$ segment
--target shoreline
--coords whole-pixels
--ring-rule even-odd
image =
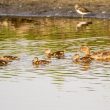
[[[66,16],[62,15],[58,16],[52,15],[54,16],[50,15],[52,16],[48,15],[19,15],[11,14],[5,15],[1,14],[0,17],[1,18],[66,18],[77,19],[78,17],[78,19],[82,17],[78,16]],[[85,16],[82,18],[87,19],[91,19],[89,18],[94,19],[105,19],[109,20],[110,18],[110,17],[106,16],[102,17],[103,16]]]
[[[50,0],[52,1],[48,0],[26,0],[11,0],[7,2],[6,0],[1,0],[0,3],[0,16],[3,17],[61,17],[74,18],[78,18],[82,17],[75,11],[74,6],[75,3],[79,3],[81,5],[85,7],[89,10],[92,11],[92,14],[90,14],[83,17],[86,18],[99,18],[110,19],[110,5],[109,0],[104,0],[106,1],[100,0],[91,1],[81,0],[83,1],[75,0],[74,1],[68,0]]]

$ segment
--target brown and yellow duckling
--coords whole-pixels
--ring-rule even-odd
[[[36,56],[32,62],[33,65],[38,65],[49,64],[50,62],[51,61],[43,60],[39,60],[38,57],[37,58]]]
[[[74,63],[85,64],[90,64],[92,60],[92,58],[88,56],[82,57],[79,56],[79,54],[75,54],[73,57],[73,61]]]
[[[18,60],[20,59],[16,56],[15,56],[5,55],[7,56],[2,56],[1,59],[8,61]]]
[[[90,48],[86,46],[83,46],[79,49],[86,54],[84,55],[87,56],[88,56],[95,60],[104,61],[110,61],[110,50],[104,50],[91,53],[90,50]]]
[[[56,58],[60,59],[64,58],[64,51],[59,51],[53,52],[49,49],[46,49],[45,52],[46,56],[49,58],[53,57]]]

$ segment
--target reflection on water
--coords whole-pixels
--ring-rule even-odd
[[[72,61],[72,56],[77,53],[79,53],[79,47],[82,45],[87,45],[91,47],[95,51],[102,49],[109,49],[110,40],[109,39],[110,30],[109,26],[110,22],[108,20],[106,21],[94,19],[90,20],[86,19],[82,21],[75,19],[64,19],[58,18],[60,19],[50,18],[51,19],[45,18],[36,18],[38,19],[32,18],[25,19],[21,18],[4,18],[6,19],[1,19],[0,26],[1,24],[0,35],[0,40],[1,38],[0,45],[0,54],[3,55],[16,55],[20,57],[22,59],[19,61],[15,61],[6,67],[1,67],[2,74],[1,75],[0,79],[5,78],[5,76],[11,78],[15,76],[11,74],[10,73],[9,75],[10,71],[17,74],[23,75],[23,72],[26,73],[29,71],[29,73],[37,72],[42,74],[43,73],[47,74],[52,73],[51,77],[56,78],[60,76],[61,76],[61,79],[55,80],[57,83],[62,81],[62,78],[66,76],[76,76],[80,77],[84,76],[83,71],[90,71],[93,73],[98,72],[98,73],[102,72],[102,69],[108,71],[109,71],[109,63],[105,64],[107,63],[93,62],[88,68],[88,65],[83,66],[74,64]],[[45,57],[44,52],[46,48],[50,48],[53,50],[65,50],[66,59],[52,59],[52,63],[48,65],[42,67],[42,66],[38,68],[33,68],[32,63],[32,59],[36,56],[43,58]],[[107,64],[108,68],[105,68]],[[20,76],[18,75],[14,75],[18,77]],[[25,78],[28,76],[24,76]],[[96,67],[99,66],[98,68]]]
[[[77,23],[76,28],[77,31],[85,29],[83,30],[86,30],[90,24],[92,24],[92,21],[79,21],[81,22]],[[87,28],[86,29],[86,27],[87,27]]]
[[[11,62],[8,66],[0,67],[0,91],[3,93],[0,95],[0,99],[4,99],[0,103],[2,103],[2,108],[6,109],[5,102],[8,106],[12,97],[12,104],[16,98],[16,93],[18,96],[18,106],[16,102],[15,104],[18,108],[19,104],[25,109],[33,108],[36,103],[35,102],[39,101],[39,105],[35,107],[42,110],[46,107],[48,110],[52,109],[56,106],[56,109],[61,108],[61,110],[67,110],[67,108],[72,107],[72,103],[76,103],[75,107],[77,110],[81,110],[78,105],[79,104],[85,110],[97,110],[95,109],[105,110],[109,110],[110,98],[110,85],[109,87],[110,81],[110,62],[93,62],[89,65],[82,65],[76,64],[72,62],[72,56],[77,53],[80,53],[79,49],[81,45],[88,45],[94,51],[101,50],[105,50],[110,48],[110,20],[90,19],[85,19],[82,22],[80,19],[46,18],[30,18],[26,19],[22,18],[1,18],[0,25],[0,55],[12,55],[19,56],[21,60]],[[40,58],[45,58],[44,52],[46,48],[50,48],[54,51],[59,50],[65,50],[65,59],[58,59],[52,58],[52,62],[47,65],[41,65],[35,68],[32,64],[32,59],[36,56]],[[28,92],[24,96],[20,92],[20,86],[22,91]],[[22,103],[21,105],[20,99],[22,97],[24,97]],[[39,97],[41,94],[41,100],[33,97]],[[47,103],[44,99],[49,98],[49,100]],[[33,102],[29,105],[29,100]],[[9,94],[5,93],[9,90]],[[27,104],[29,106],[23,106],[23,105]],[[15,90],[10,89],[15,87]],[[91,102],[95,102],[92,105]],[[93,108],[90,109],[89,106]]]

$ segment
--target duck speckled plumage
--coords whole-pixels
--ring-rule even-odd
[[[86,54],[85,55],[85,56],[89,56],[95,60],[106,61],[110,61],[110,50],[104,50],[91,53],[90,50],[90,48],[86,46],[83,46],[79,49]]]

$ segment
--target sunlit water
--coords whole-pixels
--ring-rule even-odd
[[[85,65],[74,64],[72,61],[72,56],[77,53],[80,53],[79,49],[81,45],[88,45],[91,49],[93,51],[110,49],[110,20],[87,19],[81,20],[82,19],[45,18],[24,19],[18,18],[8,19],[4,18],[6,19],[1,19],[0,24],[0,55],[12,55],[19,56],[21,60],[11,62],[8,66],[4,66],[0,67],[0,105],[1,110],[110,110],[110,62],[98,62],[94,61],[89,65],[83,66]],[[34,57],[38,57],[44,59],[45,57],[44,52],[46,48],[50,48],[54,51],[59,50],[65,50],[65,59],[58,59],[52,58],[51,63],[47,65],[43,65],[36,67],[32,65],[32,61]],[[89,22],[88,26],[81,26],[81,22]]]

